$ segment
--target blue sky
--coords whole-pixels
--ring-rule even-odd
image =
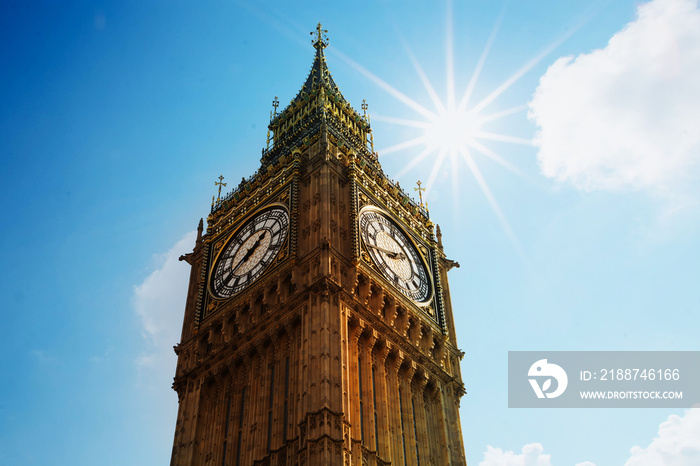
[[[314,57],[309,34],[320,20],[329,31],[328,64],[337,84],[356,109],[367,99],[376,147],[385,172],[407,188],[423,180],[432,219],[441,226],[447,256],[462,265],[449,273],[467,394],[460,405],[467,459],[471,465],[652,465],[663,451],[678,464],[696,464],[700,450],[700,410],[629,409],[519,410],[507,408],[507,352],[515,350],[699,350],[700,176],[700,86],[700,11],[695,0],[611,1],[366,1],[352,2],[118,2],[3,2],[0,6],[0,205],[3,221],[0,231],[6,265],[0,275],[4,335],[0,343],[0,463],[18,465],[151,465],[169,462],[177,405],[171,385],[189,268],[176,257],[191,250],[198,218],[207,216],[218,175],[235,184],[258,169],[273,97],[288,103],[303,84]],[[469,156],[427,150],[422,138],[429,113],[438,113],[431,91],[446,108],[460,99],[471,88],[466,108],[478,110]]]

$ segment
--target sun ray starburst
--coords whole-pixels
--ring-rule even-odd
[[[527,111],[526,103],[487,114],[486,109],[529,71],[539,63],[579,27],[574,28],[524,64],[478,102],[471,101],[504,17],[505,8],[497,18],[466,87],[458,101],[455,86],[455,50],[452,0],[446,1],[445,52],[445,100],[441,100],[436,88],[427,76],[423,67],[405,40],[400,37],[404,49],[418,77],[432,104],[433,109],[427,108],[383,80],[348,57],[337,51],[338,56],[389,94],[420,115],[421,119],[401,118],[375,114],[373,120],[421,130],[423,134],[378,151],[383,155],[393,154],[423,146],[422,150],[408,160],[397,174],[399,180],[429,161],[431,165],[425,185],[427,199],[434,188],[442,168],[448,165],[455,202],[459,201],[460,166],[466,165],[515,248],[520,251],[518,239],[499,205],[477,163],[478,155],[494,162],[516,175],[527,178],[525,174],[513,164],[486,144],[491,141],[529,146],[533,144],[532,139],[486,130],[485,126],[501,119]]]
[[[455,84],[455,51],[453,9],[452,0],[446,0],[445,45],[445,100],[441,99],[435,85],[430,81],[423,67],[400,32],[399,39],[419,79],[429,98],[433,108],[428,108],[392,86],[370,71],[337,50],[335,54],[390,95],[420,115],[417,119],[373,114],[373,120],[419,130],[421,134],[378,151],[383,156],[421,149],[406,161],[396,176],[399,181],[415,170],[422,170],[428,173],[425,195],[426,201],[436,185],[441,170],[448,164],[455,205],[459,202],[460,170],[466,165],[515,248],[520,251],[518,239],[499,205],[478,165],[480,159],[489,160],[525,179],[529,179],[521,170],[488,145],[488,141],[529,146],[534,145],[531,139],[485,129],[490,123],[527,111],[527,103],[487,113],[487,108],[591,18],[594,12],[583,18],[563,35],[525,63],[478,102],[471,102],[505,14],[505,6],[497,18],[461,97],[457,98]],[[424,168],[426,163],[430,163],[430,169]]]

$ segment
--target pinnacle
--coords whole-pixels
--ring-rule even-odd
[[[316,51],[312,65],[307,78],[297,95],[291,101],[287,108],[291,107],[295,104],[308,100],[310,96],[316,93],[320,87],[324,87],[327,93],[338,97],[341,101],[346,102],[345,98],[335,82],[328,68],[324,53],[324,49],[328,46],[329,41],[326,35],[327,30],[323,29],[320,22],[315,31],[310,34],[315,37],[311,41]],[[285,113],[286,109],[278,114],[281,115]]]

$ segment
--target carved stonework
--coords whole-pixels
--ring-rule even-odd
[[[367,105],[358,113],[343,96],[328,69],[324,53],[328,41],[320,24],[313,36],[316,59],[298,94],[282,109],[276,97],[269,126],[269,145],[263,150],[260,168],[250,176],[232,184],[233,191],[216,200],[207,219],[206,234],[202,221],[192,253],[184,250],[182,258],[192,269],[183,321],[182,339],[175,348],[178,359],[173,388],[177,391],[179,407],[170,466],[211,466],[222,463],[260,466],[373,465],[418,464],[415,452],[420,451],[420,464],[465,466],[457,406],[464,390],[458,366],[460,354],[456,343],[446,270],[452,267],[442,251],[442,231],[437,240],[426,211],[400,186],[385,174],[375,153]],[[249,236],[242,235],[244,225],[274,204],[287,210],[286,235],[274,257],[267,256],[270,242],[281,234],[257,225]],[[372,207],[384,215],[415,249],[403,248],[389,234],[372,244],[361,227],[361,208]],[[397,275],[416,273],[408,264],[408,253],[425,258],[423,278],[415,282]],[[423,303],[402,292],[400,286],[420,288],[416,283],[433,287]],[[210,295],[215,278],[219,290],[224,285],[237,290],[223,297]],[[230,261],[215,273],[223,257]],[[235,242],[238,249],[225,256]]]

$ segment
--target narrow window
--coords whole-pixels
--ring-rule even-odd
[[[286,442],[287,438],[288,418],[288,410],[289,388],[289,357],[287,357],[285,363],[285,387],[284,410],[283,437],[281,441]]]
[[[364,432],[364,423],[363,406],[363,402],[362,371],[362,358],[358,358],[358,366],[359,394],[360,421],[361,438],[361,442],[364,446],[365,441]]]
[[[272,420],[273,414],[272,410],[274,395],[274,387],[275,367],[273,364],[271,368],[270,387],[269,398],[268,421],[268,427],[267,450],[268,454],[271,450],[272,428]]]
[[[244,418],[244,414],[246,391],[246,387],[244,387],[242,391],[241,398],[241,402],[239,414],[239,425],[237,445],[237,457],[236,466],[240,466],[241,453],[242,441],[242,431]]]
[[[419,441],[418,443],[417,430],[415,412],[414,398],[411,399],[412,411],[413,422],[414,434],[416,451],[417,465],[418,466],[420,466]]]
[[[377,404],[376,394],[375,373],[375,368],[376,367],[372,366],[372,386],[373,398],[374,420],[375,444],[375,449],[378,453],[379,448],[378,441],[378,427]]]
[[[398,392],[399,397],[400,417],[401,433],[403,453],[404,461],[404,465],[407,466],[406,448],[404,430],[403,414],[402,403],[402,392],[400,386],[399,388],[399,394]]]
[[[227,408],[226,411],[225,423],[224,436],[223,446],[222,459],[221,465],[224,466],[226,465],[227,445],[227,441],[228,437],[230,420],[231,404],[231,398],[230,394],[227,398],[226,403]]]
[[[238,434],[238,439],[237,444],[238,454],[237,459],[236,466],[240,466],[241,451],[242,441],[242,431],[239,431]]]

